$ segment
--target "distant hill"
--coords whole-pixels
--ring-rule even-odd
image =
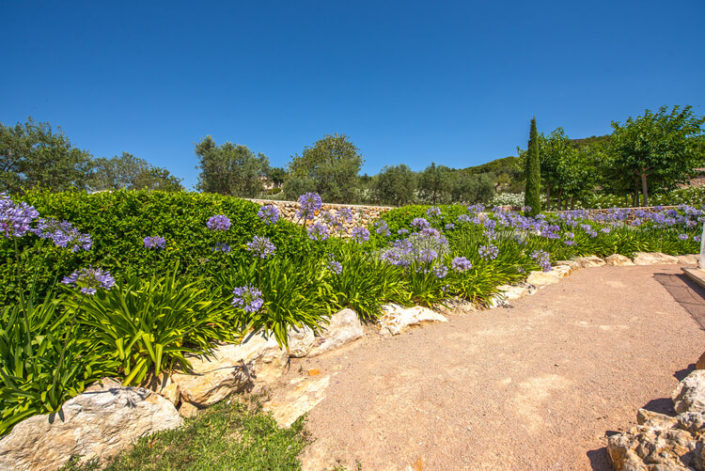
[[[592,136],[587,138],[577,139],[571,139],[572,143],[578,148],[591,145],[600,144],[607,144],[609,141],[610,135],[604,135],[600,136]]]
[[[502,158],[496,159],[481,165],[469,167],[461,170],[471,175],[472,174],[493,173],[497,175],[504,173],[512,174],[516,173],[519,157],[510,156]]]

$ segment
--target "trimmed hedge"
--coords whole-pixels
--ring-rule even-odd
[[[283,220],[275,225],[266,225],[256,216],[260,206],[248,201],[223,195],[180,192],[175,193],[144,190],[138,191],[121,190],[94,194],[79,191],[57,193],[34,191],[12,199],[32,204],[39,212],[41,216],[70,221],[79,231],[90,234],[93,240],[93,249],[73,254],[66,250],[59,250],[35,237],[27,237],[17,240],[4,238],[0,240],[0,259],[4,262],[0,268],[0,305],[13,297],[12,293],[36,277],[40,293],[51,285],[54,278],[60,279],[77,268],[90,265],[110,270],[118,280],[130,272],[145,275],[163,271],[177,263],[183,272],[203,272],[206,262],[211,268],[221,260],[223,268],[231,266],[233,261],[252,262],[244,246],[255,235],[266,235],[276,245],[278,253],[298,258],[320,251],[295,224]],[[206,229],[206,220],[216,214],[226,214],[233,224],[227,232],[216,232]],[[30,262],[19,264],[30,268],[18,275],[13,257],[15,242],[28,246],[22,255]],[[158,251],[144,249],[143,242],[144,236],[163,236],[166,240],[166,249]],[[230,255],[214,252],[213,248],[217,242],[227,243],[231,248]],[[229,257],[229,263],[225,263],[224,257]]]

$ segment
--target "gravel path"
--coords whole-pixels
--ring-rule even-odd
[[[666,279],[673,286],[683,282],[679,266],[605,267],[580,270],[562,281],[513,303],[514,307],[451,317],[448,323],[425,326],[386,340],[372,333],[352,346],[320,358],[292,360],[289,378],[303,375],[311,367],[332,375],[326,398],[310,412],[307,426],[315,441],[303,454],[305,469],[323,469],[323,465],[343,464],[350,470],[376,471],[413,470],[611,470],[605,449],[605,435],[634,424],[637,407],[661,411],[670,409],[670,392],[704,350],[705,331],[663,285]]]

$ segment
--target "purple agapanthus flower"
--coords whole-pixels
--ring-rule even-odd
[[[79,289],[82,294],[90,295],[94,295],[99,288],[109,290],[114,286],[115,281],[111,274],[106,270],[90,268],[80,269],[63,278],[62,283]]]
[[[550,256],[547,252],[540,250],[536,250],[531,253],[530,257],[541,267],[544,272],[550,271],[551,267],[550,260]]]
[[[331,272],[337,275],[341,273],[343,268],[341,263],[338,262],[334,259],[332,254],[329,254],[328,258],[327,267]]]
[[[448,275],[448,268],[444,265],[439,265],[433,268],[433,272],[436,277],[436,278],[441,279]]]
[[[164,249],[166,244],[166,240],[160,236],[148,236],[143,238],[143,243],[144,247],[148,249]]]
[[[40,218],[37,222],[36,228],[31,230],[34,234],[43,239],[48,239],[52,240],[55,246],[65,248],[70,247],[73,252],[78,252],[81,250],[90,250],[92,246],[92,240],[89,234],[80,233],[72,224],[66,221],[60,221],[50,218]]]
[[[424,248],[419,251],[417,258],[421,263],[430,263],[438,257],[438,253],[432,249]]]
[[[409,232],[409,230],[404,228],[397,230],[397,234],[402,235],[408,234]]]
[[[430,224],[426,219],[422,218],[414,218],[411,223],[412,226],[418,229],[423,229],[431,226],[430,225]]]
[[[322,206],[322,201],[320,196],[316,193],[311,192],[300,195],[298,201],[301,207],[298,212],[297,215],[298,218],[306,220],[310,220],[314,219],[316,212],[320,210]]]
[[[323,241],[327,239],[329,235],[329,228],[326,224],[322,223],[317,223],[310,226],[307,231],[310,239],[317,241]]]
[[[445,229],[447,230],[451,230],[455,228],[455,224],[453,223],[449,223],[445,224]]]
[[[492,260],[496,259],[499,253],[499,248],[492,244],[484,245],[479,248],[478,252],[480,256],[484,259],[488,260]]]
[[[352,229],[352,239],[359,243],[367,242],[369,240],[370,234],[369,230],[366,227],[359,226]]]
[[[261,291],[250,285],[247,285],[242,287],[238,287],[233,290],[233,296],[232,304],[236,307],[248,313],[253,313],[259,311],[262,307],[264,303]]]
[[[439,207],[434,206],[427,208],[426,215],[429,217],[439,216],[441,215],[441,211]]]
[[[23,237],[30,229],[30,225],[39,215],[38,211],[33,207],[23,202],[16,204],[6,195],[0,193],[0,231],[6,237]]]
[[[381,235],[388,236],[390,235],[390,231],[386,222],[386,221],[382,220],[378,220],[374,224],[376,228],[375,232]]]
[[[688,240],[689,237],[688,234],[683,233],[678,235],[678,239],[683,241]]]
[[[454,257],[451,265],[453,270],[457,272],[466,272],[472,268],[472,263],[465,257]]]
[[[255,256],[260,258],[265,259],[274,254],[276,248],[269,238],[262,236],[254,236],[252,240],[246,244],[248,250]]]
[[[231,251],[231,247],[227,244],[223,242],[220,242],[216,243],[213,249],[213,251],[217,252],[228,253]]]
[[[214,215],[208,219],[206,225],[208,229],[215,231],[227,231],[231,226],[231,222],[227,216],[223,215]]]
[[[342,221],[347,223],[351,223],[353,220],[353,213],[351,209],[346,207],[337,210],[337,217]]]
[[[264,223],[268,225],[275,224],[278,220],[280,215],[279,210],[276,206],[272,205],[265,205],[260,208],[257,215]]]

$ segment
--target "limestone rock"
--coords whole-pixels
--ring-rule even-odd
[[[331,316],[328,325],[321,329],[320,335],[316,339],[313,349],[309,352],[309,356],[315,356],[340,347],[356,340],[363,336],[363,332],[362,325],[356,312],[350,309],[345,309]]]
[[[438,304],[433,306],[433,310],[445,316],[450,315],[467,314],[477,312],[477,307],[471,302],[464,299],[452,299],[444,301],[444,304]]]
[[[295,327],[291,326],[287,329],[288,337],[288,346],[289,356],[296,358],[305,357],[314,347],[316,339],[313,330],[307,326],[304,325],[300,327]]]
[[[666,264],[674,264],[678,263],[678,259],[676,257],[658,252],[649,253],[647,252],[638,252],[634,254],[633,261],[635,265],[643,265]]]
[[[676,257],[679,265],[687,265],[698,266],[700,257],[699,254],[689,254],[685,255],[680,255]]]
[[[179,414],[184,417],[189,418],[193,417],[197,415],[200,409],[196,406],[188,402],[183,401],[178,410]]]
[[[674,403],[674,408],[677,413],[688,412],[701,412],[705,411],[705,370],[695,370],[682,380],[672,394],[672,399]]]
[[[614,254],[605,258],[606,265],[611,266],[625,266],[634,265],[634,262],[629,258],[623,255],[618,254]]]
[[[554,262],[556,266],[561,265],[568,266],[570,270],[570,272],[576,271],[582,268],[582,267],[579,262],[578,262],[574,260],[562,260]]]
[[[176,407],[178,407],[180,400],[180,391],[178,385],[165,373],[163,373],[158,376],[152,378],[148,381],[144,381],[140,386],[155,392],[170,401]]]
[[[530,272],[527,281],[528,283],[537,287],[537,288],[556,283],[569,274],[571,270],[569,266],[565,265],[556,265],[546,272],[542,271],[534,271]]]
[[[384,314],[378,321],[380,335],[389,336],[397,335],[410,327],[432,322],[447,322],[447,319],[442,315],[425,307],[417,306],[407,308],[394,304],[387,304],[382,307]]]
[[[695,469],[702,470],[702,458],[698,452],[702,447],[694,437],[686,431],[676,428],[662,429],[644,425],[640,425],[629,429],[626,433],[618,434],[609,437],[607,449],[616,471],[691,471]]]
[[[203,408],[212,405],[233,393],[258,389],[275,381],[280,377],[288,360],[288,353],[280,347],[273,336],[267,338],[261,333],[251,333],[239,344],[227,344],[216,347],[211,354],[189,357],[193,370],[189,373],[177,373],[172,375],[172,379],[180,388],[182,400]]]
[[[574,260],[583,268],[586,268],[604,266],[606,262],[601,258],[597,256],[582,256],[584,257],[579,257]]]
[[[119,382],[112,380],[103,380],[65,403],[60,413],[37,415],[18,423],[9,434],[0,440],[0,470],[59,470],[73,456],[82,456],[82,461],[98,458],[101,463],[127,448],[141,437],[160,431],[179,427],[183,422],[173,404],[154,392],[138,387],[122,387]]]
[[[510,285],[502,285],[497,288],[501,293],[504,299],[509,301],[519,299],[527,295],[531,295],[535,293],[537,289],[533,285],[526,283],[520,283],[522,284]]]
[[[264,411],[270,411],[280,427],[288,427],[301,416],[307,413],[325,398],[325,393],[330,381],[330,376],[322,376],[314,378],[296,378],[290,383],[293,387],[279,394],[280,397],[274,398],[263,404]]]

